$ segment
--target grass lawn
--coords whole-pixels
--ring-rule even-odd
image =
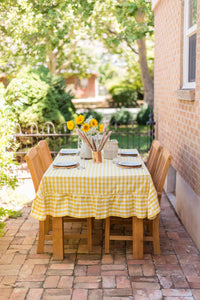
[[[115,128],[114,126],[110,126],[110,130],[113,132],[111,138],[113,139],[117,139],[119,147],[120,148],[128,148],[126,149],[136,148],[139,150],[138,151],[143,153],[148,151],[150,144],[150,136],[149,127],[147,126],[138,125],[134,125],[134,127],[130,126],[122,126]]]

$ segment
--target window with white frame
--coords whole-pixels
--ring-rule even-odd
[[[184,3],[184,39],[183,72],[183,88],[195,88],[195,84],[196,64],[196,43],[197,21],[197,0],[185,0]]]

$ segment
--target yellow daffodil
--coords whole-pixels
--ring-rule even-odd
[[[82,129],[85,133],[86,132],[90,131],[90,127],[88,123],[84,123],[86,124],[83,124]]]
[[[83,115],[80,115],[75,118],[75,123],[78,125],[80,125],[84,122],[85,118]]]
[[[96,119],[92,118],[94,119],[91,119],[90,124],[91,127],[97,127],[98,123]]]
[[[100,134],[103,130],[104,124],[99,124],[99,132]]]
[[[67,123],[67,127],[69,130],[73,130],[75,126],[74,122],[72,121],[68,121]]]

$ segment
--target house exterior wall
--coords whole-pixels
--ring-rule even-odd
[[[157,4],[158,4],[160,0],[152,0],[152,9],[154,10]]]
[[[72,87],[72,92],[75,94],[76,98],[88,98],[92,97],[92,98],[96,97],[96,75],[92,74],[88,79],[88,83],[86,87],[85,88],[81,86],[81,80],[77,78],[79,77],[74,76],[70,76],[70,77],[66,79],[66,84]]]
[[[172,166],[176,172],[176,187],[174,192],[176,193],[176,209],[187,229],[200,249],[200,234],[196,235],[196,231],[200,232],[200,221],[196,220],[200,218],[200,0],[198,0],[197,42],[196,55],[196,88],[192,90],[182,90],[183,76],[183,37],[184,15],[184,0],[152,0],[152,5],[155,15],[155,49],[154,82],[154,107],[156,127],[156,138],[160,141],[163,146],[169,148],[173,157]]]

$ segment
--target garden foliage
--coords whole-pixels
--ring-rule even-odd
[[[85,119],[89,118],[91,116],[97,120],[99,124],[100,123],[101,123],[103,119],[103,115],[100,113],[99,113],[96,111],[89,108],[88,108],[86,113],[84,113]]]
[[[136,90],[131,86],[125,85],[114,85],[113,87],[109,89],[109,93],[111,94],[114,106],[119,108],[120,107],[136,107],[137,105],[138,94]]]
[[[24,69],[11,81],[6,90],[6,102],[11,108],[15,121],[19,123],[22,127],[29,123],[34,123],[41,125],[48,121],[50,121],[57,125],[68,119],[72,118],[75,108],[71,100],[73,96],[71,92],[65,93],[65,83],[63,78],[50,73],[48,69],[42,66],[38,67],[40,68],[35,69],[28,67]]]
[[[5,223],[1,221],[2,218],[7,218],[7,217],[16,219],[18,217],[22,216],[22,212],[21,211],[17,211],[9,209],[6,209],[2,207],[0,207],[0,238],[4,233],[3,227],[4,228],[6,224]]]
[[[115,113],[111,115],[110,121],[110,125],[116,125],[114,124],[121,125],[126,125],[132,121],[133,121],[133,115],[128,111],[124,108],[121,108],[120,110]]]
[[[144,104],[141,108],[137,115],[136,120],[139,125],[146,125],[149,120],[150,109],[149,105],[145,104]]]
[[[4,186],[9,186],[13,188],[15,187],[17,181],[16,177],[13,173],[14,161],[16,146],[13,136],[14,130],[14,123],[9,111],[8,107],[4,104],[4,91],[3,87],[0,87],[0,137],[1,135],[0,144],[0,189]]]
[[[4,99],[4,90],[3,86],[0,86],[0,138],[1,136],[0,143],[0,191],[4,187],[8,186],[14,189],[17,183],[17,179],[13,171],[15,166],[14,158],[15,154],[16,145],[15,141],[13,137],[14,129],[14,125],[13,120],[9,112],[9,108],[5,106]],[[4,232],[3,229],[5,225],[1,220],[6,217],[10,216],[17,217],[22,213],[11,210],[8,210],[0,206],[0,236],[2,236]]]

